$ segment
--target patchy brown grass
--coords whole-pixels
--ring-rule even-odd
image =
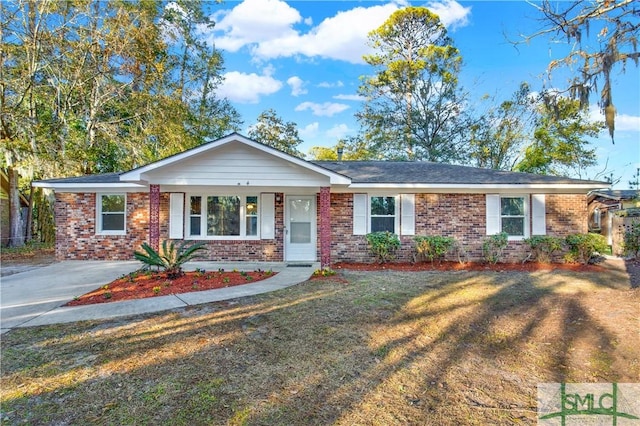
[[[621,269],[597,273],[564,271],[544,272],[368,272],[342,271],[338,279],[313,280],[275,293],[144,316],[14,330],[3,336],[0,393],[2,421],[11,424],[92,424],[252,425],[489,424],[536,423],[536,384],[543,382],[637,382],[640,375],[639,335],[640,289],[630,289],[628,275]]]

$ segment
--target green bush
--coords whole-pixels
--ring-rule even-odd
[[[394,258],[396,250],[400,247],[400,241],[398,236],[388,231],[383,231],[366,234],[366,238],[368,243],[368,247],[370,251],[376,258],[379,263],[384,263]]]
[[[640,221],[632,221],[630,229],[626,230],[624,236],[623,246],[624,254],[628,256],[638,257],[640,253]]]
[[[551,262],[554,253],[562,249],[563,245],[563,239],[558,237],[548,236],[535,236],[524,240],[524,243],[530,246],[532,259],[540,262],[547,263]]]
[[[454,237],[436,236],[416,236],[414,238],[416,254],[419,259],[429,259],[432,263],[435,259],[442,260],[447,253],[453,248],[455,241]]]
[[[485,261],[492,264],[495,264],[503,260],[503,253],[508,244],[508,234],[502,231],[501,233],[490,236],[484,239],[482,244],[483,254]]]
[[[589,233],[587,234],[574,234],[568,235],[565,239],[566,244],[569,246],[569,252],[565,256],[565,261],[570,262],[575,262],[587,264],[595,254],[607,252],[608,248],[605,237],[599,234]]]
[[[163,270],[166,274],[168,278],[175,278],[183,275],[182,266],[187,262],[194,259],[198,256],[197,252],[204,249],[205,243],[201,242],[188,246],[189,242],[184,242],[177,248],[173,242],[166,240],[161,244],[161,249],[157,251],[147,243],[143,243],[141,247],[145,252],[134,251],[134,257],[144,263],[146,267],[151,267],[155,266]]]

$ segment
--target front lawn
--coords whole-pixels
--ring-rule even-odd
[[[640,315],[640,289],[631,289],[626,272],[611,269],[606,273],[561,271],[547,272],[389,272],[341,272],[339,279],[313,280],[281,291],[248,298],[123,319],[18,329],[2,335],[0,396],[2,424],[297,425],[511,424],[536,422],[536,384],[544,382],[637,382],[640,375],[640,339],[637,328]]]

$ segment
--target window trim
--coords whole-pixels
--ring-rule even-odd
[[[126,235],[127,231],[127,194],[124,192],[117,192],[113,193],[109,192],[103,192],[99,193],[96,193],[96,235]],[[119,214],[123,214],[123,230],[103,230],[103,223],[102,200],[102,196],[122,196],[124,199],[124,209],[122,213],[116,213]]]
[[[503,228],[502,223],[503,217],[523,217],[523,230],[524,235],[520,236],[516,235],[509,235],[508,238],[509,241],[521,241],[530,237],[531,229],[531,220],[532,222],[530,203],[531,203],[529,195],[524,194],[507,194],[498,196],[500,200],[499,207],[499,228],[500,232],[503,232]],[[523,207],[524,211],[522,216],[508,216],[502,215],[502,198],[519,198],[523,199]]]
[[[184,220],[185,233],[184,240],[190,240],[227,241],[255,241],[261,239],[261,200],[260,193],[225,194],[221,193],[185,193],[185,207],[186,205]],[[239,221],[240,231],[240,235],[231,235],[225,236],[211,235],[207,235],[208,197],[234,197],[232,196],[240,197],[240,216]],[[247,200],[248,197],[256,197],[257,209],[256,215],[251,215],[257,217],[257,230],[256,235],[247,236],[246,222],[247,218],[246,210]],[[201,197],[200,231],[201,235],[191,235],[191,208],[190,210],[191,197]]]

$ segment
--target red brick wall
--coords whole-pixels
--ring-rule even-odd
[[[139,248],[143,242],[149,242],[149,198],[147,193],[127,193],[127,235],[118,236],[108,235],[96,235],[96,193],[56,193],[55,213],[56,219],[56,257],[60,260],[94,259],[99,260],[122,260],[133,259],[133,252]],[[282,230],[284,221],[283,202],[276,203],[276,240],[228,241],[207,241],[207,251],[203,257],[208,260],[219,261],[283,261],[283,237]],[[163,192],[160,196],[160,241],[167,239],[169,234],[169,194]]]
[[[80,260],[84,259],[105,260],[121,260],[133,258],[133,253],[148,237],[148,195],[144,193],[127,193],[126,220],[127,235],[96,235],[96,193],[56,193],[55,210],[56,232],[56,258],[62,260]]]
[[[588,215],[587,196],[580,194],[548,194],[546,197],[546,209],[547,217],[546,226],[548,235],[560,236],[564,236],[575,233],[584,233],[588,232]]]
[[[132,259],[134,251],[149,239],[149,202],[147,193],[127,193],[127,236],[104,236],[95,234],[96,218],[95,207],[96,197],[94,193],[56,193],[55,213],[56,217],[56,258],[61,259]],[[463,246],[470,260],[482,260],[482,241],[485,237],[485,196],[481,194],[416,194],[416,234],[452,236]],[[375,259],[368,252],[365,236],[353,234],[352,216],[353,212],[353,195],[332,193],[330,199],[331,229],[331,262],[371,262]],[[215,261],[283,261],[284,195],[278,194],[281,201],[276,203],[275,240],[229,241],[208,241],[206,258]],[[546,195],[547,234],[558,236],[587,232],[587,214],[586,195],[558,195]],[[160,196],[160,240],[168,239],[169,195],[163,192]],[[402,236],[398,260],[409,261],[413,259],[413,236]],[[521,261],[525,254],[523,243],[510,241],[506,254],[509,261]],[[320,253],[320,227],[318,227],[318,257]]]
[[[466,258],[473,261],[483,260],[482,243],[486,235],[486,211],[484,194],[415,194],[416,210],[415,225],[416,235],[437,235],[454,237],[463,247]],[[373,262],[374,258],[369,254],[365,237],[352,235],[353,194],[332,194],[331,199],[332,231],[332,241],[331,246],[332,262]],[[546,196],[546,217],[547,235],[565,236],[571,233],[587,233],[586,195],[559,194]],[[505,252],[505,261],[520,261],[527,255],[524,243],[512,240]],[[413,261],[413,236],[401,236],[401,248],[397,254],[397,261]],[[451,253],[448,260],[457,260],[457,255]]]

